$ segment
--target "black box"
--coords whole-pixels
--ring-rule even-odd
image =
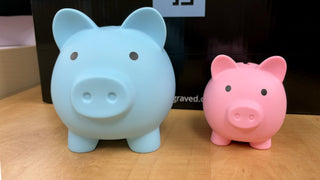
[[[54,42],[51,27],[54,15],[60,8],[75,8],[87,14],[99,26],[120,25],[129,14],[138,8],[148,6],[152,8],[153,4],[164,16],[174,16],[164,18],[167,26],[167,39],[165,48],[172,61],[175,71],[177,87],[174,108],[202,109],[202,97],[204,89],[210,77],[210,65],[215,55],[225,54],[240,62],[249,62],[260,63],[269,56],[278,55],[282,56],[287,60],[288,69],[284,84],[286,90],[288,102],[288,113],[320,114],[320,73],[318,69],[318,43],[320,31],[319,26],[320,18],[316,2],[309,3],[305,2],[261,0],[168,0],[159,4],[159,0],[96,0],[92,1],[86,0],[31,0],[34,19],[43,98],[44,102],[51,102],[50,91],[50,82],[53,67],[59,51]],[[203,2],[205,6],[201,10]],[[174,12],[170,14],[167,10]]]

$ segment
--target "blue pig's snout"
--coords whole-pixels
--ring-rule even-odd
[[[80,114],[87,117],[92,118],[99,118],[97,119],[106,118],[110,118],[121,115],[129,111],[133,104],[134,94],[134,90],[133,89],[126,80],[113,77],[91,77],[89,78],[85,78],[81,80],[76,82],[73,86],[71,92],[71,102],[74,109]]]

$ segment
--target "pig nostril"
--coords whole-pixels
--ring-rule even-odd
[[[108,93],[107,97],[107,101],[111,103],[115,103],[117,100],[117,94],[113,92],[109,92],[111,93]]]
[[[82,101],[85,103],[90,103],[92,99],[92,95],[88,92],[84,92],[82,96]]]
[[[255,119],[255,115],[254,114],[250,114],[249,116],[249,120],[252,121]]]
[[[240,120],[240,113],[235,113],[234,118],[235,116],[235,120]]]

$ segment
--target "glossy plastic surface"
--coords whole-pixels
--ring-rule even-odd
[[[286,62],[281,56],[274,56],[267,59],[259,65],[252,63],[245,64],[241,63],[235,63],[230,57],[223,55],[219,55],[213,61],[211,67],[211,72],[212,78],[208,83],[204,92],[203,103],[204,112],[207,120],[213,131],[212,133],[211,140],[215,145],[228,145],[233,140],[238,141],[249,142],[251,146],[257,149],[269,149],[271,146],[271,137],[279,130],[283,123],[285,117],[287,104],[285,91],[282,82],[285,76],[286,70]]]
[[[76,152],[88,152],[95,149],[99,139],[126,139],[132,151],[144,153],[154,151],[160,147],[160,134],[159,127],[171,108],[175,92],[175,78],[171,62],[163,47],[166,39],[166,27],[162,17],[154,8],[141,8],[131,13],[121,26],[98,27],[90,18],[81,12],[73,9],[63,9],[57,12],[53,21],[53,35],[60,52],[53,70],[51,88],[51,92],[53,103],[58,115],[68,128],[68,145],[70,150]]]

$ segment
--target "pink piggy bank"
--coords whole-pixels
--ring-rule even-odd
[[[212,77],[205,88],[203,99],[203,107],[206,119],[213,131],[211,136],[211,140],[214,144],[223,146],[230,144],[231,140],[249,142],[252,147],[258,149],[269,149],[271,146],[271,137],[277,133],[284,121],[286,113],[286,108],[287,104],[285,91],[282,83],[286,73],[286,62],[281,56],[273,56],[263,61],[260,65],[252,63],[245,64],[243,63],[237,63],[229,57],[225,55],[218,55],[211,64],[211,73]]]

